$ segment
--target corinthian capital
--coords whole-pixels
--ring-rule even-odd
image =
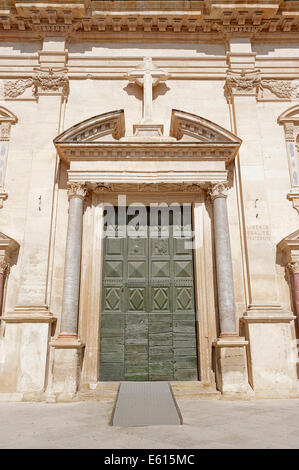
[[[69,92],[69,81],[65,69],[59,69],[53,70],[52,68],[42,69],[37,71],[33,77],[34,95],[36,96],[42,93],[47,94],[55,94],[59,93],[66,97]]]
[[[221,197],[223,198],[227,198],[227,182],[223,182],[225,183],[220,183],[212,184],[208,189],[207,193],[211,200],[214,201],[214,199]]]
[[[1,260],[3,261],[0,261],[0,274],[7,274],[9,270],[9,262],[8,264],[5,260]]]
[[[297,274],[299,274],[299,261],[297,262],[291,262],[287,264],[287,269],[288,269],[290,273]]]
[[[245,70],[240,71],[236,71],[228,70],[225,85],[225,93],[227,97],[235,94],[242,95],[257,95],[261,80],[260,75],[258,70],[247,71]]]
[[[83,200],[87,194],[88,191],[86,186],[85,183],[77,182],[70,182],[72,183],[68,183],[68,198],[77,197],[81,198]]]

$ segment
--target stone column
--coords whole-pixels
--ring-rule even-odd
[[[0,262],[0,315],[2,314],[3,298],[4,294],[4,290],[5,278],[9,269],[9,265],[5,261],[1,261],[3,262]]]
[[[83,218],[83,201],[87,191],[85,185],[80,183],[71,183],[69,186],[69,213],[67,237],[65,260],[63,299],[60,332],[60,337],[66,336],[69,337],[77,337],[78,331],[78,315],[79,295],[80,281],[81,259],[82,226]]]
[[[210,186],[208,192],[213,205],[214,230],[216,265],[218,304],[220,327],[220,337],[213,342],[216,362],[216,376],[217,386],[222,393],[234,395],[240,393],[244,394],[252,392],[249,386],[248,379],[246,351],[246,345],[249,343],[243,338],[239,337],[236,326],[234,290],[232,262],[227,207],[227,183],[217,183]]]
[[[87,191],[85,184],[81,183],[70,183],[68,192],[69,198],[69,211],[68,226],[65,259],[64,282],[60,333],[58,338],[50,343],[52,350],[52,374],[49,378],[49,382],[47,391],[48,401],[65,400],[71,399],[78,390],[81,369],[83,344],[78,336],[78,314],[81,264],[82,227],[83,219],[83,201]]]
[[[235,305],[232,264],[231,251],[228,220],[226,199],[227,197],[227,190],[226,183],[219,183],[209,187],[209,194],[213,203],[214,225],[215,248],[216,256],[217,290],[218,294],[218,304],[221,336],[228,335],[236,335]]]

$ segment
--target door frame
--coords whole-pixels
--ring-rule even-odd
[[[169,204],[172,202],[192,204],[192,218],[195,235],[195,246],[193,256],[194,270],[195,303],[197,338],[198,373],[200,382],[210,384],[215,382],[212,361],[212,342],[217,337],[215,305],[215,298],[212,228],[210,205],[205,199],[205,193],[202,189],[193,193],[178,191],[173,193],[153,192],[123,192],[126,196],[126,205],[134,203],[148,205],[154,202],[165,202]],[[91,197],[86,203],[83,220],[82,253],[79,316],[79,334],[85,346],[81,379],[81,385],[98,383],[100,346],[100,325],[102,298],[103,240],[103,215],[104,205],[108,203],[118,205],[118,194],[110,192],[99,194],[92,192]]]

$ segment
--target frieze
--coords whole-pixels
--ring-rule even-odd
[[[259,99],[266,98],[265,94],[264,89],[268,89],[276,98],[290,100],[299,99],[299,80],[276,80],[262,79],[260,84],[259,95]]]
[[[110,192],[118,193],[135,192],[171,192],[200,193],[204,190],[202,184],[198,183],[142,183],[138,184],[134,183],[130,184],[124,183],[96,183],[92,190],[94,193],[98,194]]]
[[[113,186],[112,184],[104,183],[97,183],[94,189],[93,190],[96,194],[100,194],[105,192],[109,192],[113,191]]]
[[[33,85],[33,81],[32,77],[27,79],[11,80],[5,82],[4,85],[4,96],[6,99],[9,98],[16,98],[24,93],[27,88],[32,86]]]
[[[216,146],[212,148],[203,147],[183,148],[174,148],[169,146],[169,148],[161,147],[151,148],[150,153],[146,147],[142,148],[105,147],[94,149],[91,147],[81,147],[76,149],[64,148],[61,145],[61,154],[67,161],[78,160],[85,158],[93,159],[98,161],[103,160],[113,160],[120,161],[124,160],[133,161],[152,160],[157,161],[165,159],[166,160],[186,160],[190,161],[205,160],[229,160],[233,157],[235,150],[235,146],[228,144],[231,147],[227,149],[223,149],[223,144],[218,150]]]

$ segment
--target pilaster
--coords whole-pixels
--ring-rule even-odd
[[[37,111],[39,117],[32,144],[32,162],[30,188],[27,206],[27,217],[21,253],[21,270],[16,311],[21,311],[23,306],[32,306],[34,313],[40,306],[41,310],[48,309],[49,302],[48,293],[49,256],[52,221],[53,195],[55,188],[55,179],[58,167],[58,160],[52,140],[60,132],[60,119],[63,107],[68,91],[68,79],[65,71],[60,68],[53,68],[45,67],[43,62],[41,67],[36,69],[33,77],[34,93],[37,100]],[[49,45],[56,43],[44,40],[44,53],[50,54]]]
[[[241,211],[243,212],[240,223],[244,220],[242,235],[244,239],[244,257],[246,277],[247,314],[257,314],[262,310],[272,308],[275,313],[280,307],[278,300],[278,292],[275,261],[275,246],[271,239],[270,218],[269,214],[267,188],[260,138],[260,132],[257,109],[257,103],[256,99],[260,84],[260,73],[256,68],[249,38],[235,38],[230,41],[230,50],[227,54],[229,66],[226,79],[225,90],[227,98],[232,107],[234,118],[235,133],[244,141],[235,160],[237,177],[239,178],[239,197],[242,202]]]

